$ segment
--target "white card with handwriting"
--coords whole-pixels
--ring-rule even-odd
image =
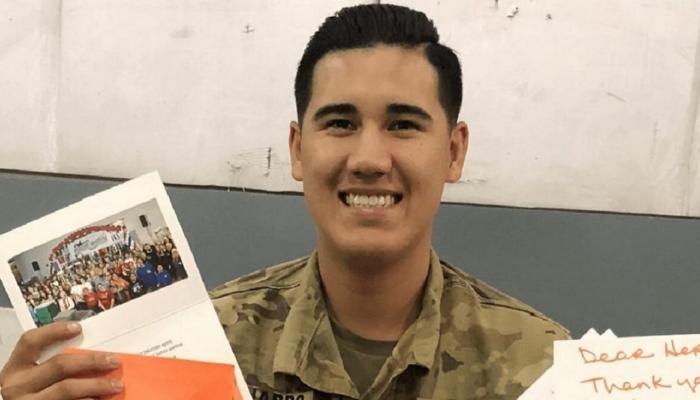
[[[700,335],[673,335],[620,338],[599,338],[594,340],[560,341],[555,342],[553,368],[557,377],[553,392],[557,399],[632,400],[659,399],[670,399],[679,400],[700,398]]]

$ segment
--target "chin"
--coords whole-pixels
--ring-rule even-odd
[[[352,241],[342,240],[334,246],[337,253],[347,260],[355,260],[361,262],[382,263],[386,263],[401,257],[407,253],[407,249],[395,241],[387,241],[379,239],[380,240],[366,240]]]

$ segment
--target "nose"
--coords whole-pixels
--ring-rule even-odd
[[[376,179],[389,173],[392,167],[392,159],[389,144],[380,130],[371,128],[365,127],[357,136],[351,153],[348,158],[348,168],[354,177],[362,179]]]

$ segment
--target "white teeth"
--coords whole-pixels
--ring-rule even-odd
[[[392,205],[396,203],[396,198],[392,195],[365,195],[353,194],[347,193],[349,194],[345,194],[345,201],[349,206],[354,207],[370,208],[383,207],[387,207]]]

